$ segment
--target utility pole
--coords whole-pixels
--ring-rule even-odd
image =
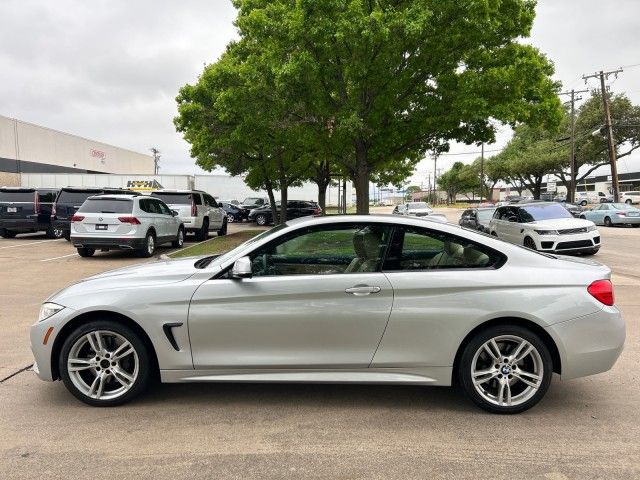
[[[480,173],[480,201],[478,202],[482,203],[483,199],[484,181],[484,141],[481,145],[481,152]]]
[[[615,144],[613,134],[613,129],[611,119],[609,103],[609,99],[607,95],[607,90],[605,84],[605,78],[607,79],[612,75],[616,76],[623,71],[621,68],[620,69],[609,71],[602,71],[589,75],[582,75],[586,83],[589,78],[599,78],[603,102],[605,122],[605,127],[607,131],[608,148],[609,152],[609,157],[611,168],[613,202],[619,202],[619,186],[616,160],[617,162]]]
[[[571,203],[575,202],[576,180],[578,171],[576,159],[575,146],[575,102],[582,99],[582,97],[576,97],[576,94],[585,93],[589,90],[584,90],[576,91],[573,88],[571,91],[559,93],[562,95],[570,95],[571,115],[571,132],[570,136],[571,140],[570,165],[570,175],[571,175],[567,197],[567,202]]]
[[[159,171],[159,164],[160,156],[161,158],[160,151],[155,147],[153,147],[149,149],[152,152],[154,161],[154,174],[157,175]]]
[[[433,191],[434,193],[434,204],[438,204],[437,191],[437,176],[438,178],[437,169],[437,164],[438,154],[434,153],[433,155],[434,165],[434,183],[433,181],[434,187]]]

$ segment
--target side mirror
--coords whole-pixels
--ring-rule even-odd
[[[252,266],[251,259],[247,256],[240,258],[236,260],[232,268],[230,277],[233,279],[252,278]]]
[[[175,210],[171,210],[172,217],[173,216],[175,217],[179,215],[179,212]]]

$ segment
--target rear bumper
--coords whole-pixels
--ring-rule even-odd
[[[108,250],[125,249],[129,250],[138,249],[145,247],[145,238],[104,237],[91,237],[71,236],[71,243],[77,248],[110,249]]]
[[[8,230],[17,231],[32,231],[45,230],[51,225],[48,223],[39,223],[37,217],[28,217],[26,218],[20,218],[10,219],[12,218],[4,219],[6,218],[0,219],[0,227]]]
[[[571,379],[596,374],[610,370],[622,352],[626,334],[624,321],[619,311],[614,307],[604,307],[601,311],[571,320],[555,324],[547,328],[548,333],[553,337],[560,352],[561,358],[561,374],[563,379]]]
[[[630,217],[626,216],[624,217],[620,217],[616,215],[614,215],[610,217],[613,224],[630,224],[632,225],[636,224],[640,224],[640,217]]]

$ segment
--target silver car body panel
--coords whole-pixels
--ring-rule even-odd
[[[391,215],[347,216],[298,219],[251,240],[232,251],[213,260],[205,269],[194,268],[195,258],[150,262],[93,276],[53,294],[48,300],[66,308],[32,327],[30,336],[39,378],[52,381],[52,348],[65,325],[80,318],[94,319],[104,311],[126,316],[143,329],[155,349],[163,381],[282,381],[450,384],[455,355],[464,339],[475,328],[490,320],[531,321],[550,334],[557,346],[565,379],[608,370],[621,352],[625,334],[624,323],[616,307],[605,307],[587,293],[586,287],[595,280],[610,278],[610,270],[594,261],[561,257],[553,258],[453,225]],[[309,276],[256,277],[242,280],[214,279],[217,273],[231,266],[234,261],[277,237],[308,226],[341,222],[390,223],[433,229],[486,245],[504,253],[508,259],[500,269],[437,270]],[[380,286],[380,293],[360,297],[345,294],[343,290],[356,285]],[[179,349],[174,350],[161,327],[167,322],[180,322],[184,325],[172,329]],[[46,345],[42,341],[50,327],[54,327]]]

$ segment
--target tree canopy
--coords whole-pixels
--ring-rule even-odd
[[[494,141],[494,120],[511,124],[554,125],[560,121],[561,111],[551,62],[535,48],[518,42],[529,35],[535,14],[534,0],[397,0],[393,1],[333,0],[233,0],[239,11],[236,23],[240,39],[230,45],[220,60],[206,67],[197,84],[181,89],[176,125],[192,145],[192,153],[202,166],[233,164],[231,171],[260,172],[263,161],[278,180],[285,169],[290,178],[297,177],[298,166],[310,157],[331,163],[330,169],[346,173],[356,185],[358,213],[368,213],[369,181],[401,183],[428,151],[445,152],[450,141],[470,143]],[[278,158],[287,159],[282,165],[271,166]]]

